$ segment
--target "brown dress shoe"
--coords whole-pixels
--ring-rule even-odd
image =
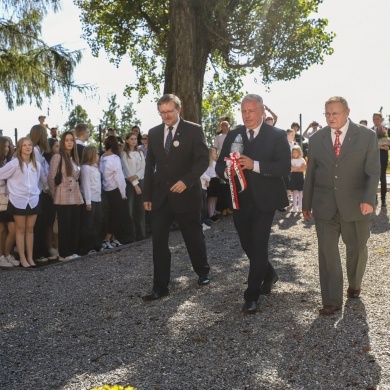
[[[330,305],[324,305],[322,309],[319,310],[319,314],[325,316],[333,315],[335,312],[341,310],[341,307]]]
[[[360,295],[361,289],[359,289],[355,290],[349,287],[348,286],[347,293],[347,297],[350,298],[358,298]]]

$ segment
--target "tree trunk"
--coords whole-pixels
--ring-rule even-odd
[[[182,102],[182,109],[181,116],[185,119],[197,123],[201,123],[202,97],[205,70],[210,49],[210,45],[208,41],[208,35],[202,19],[202,14],[199,8],[197,8],[197,1],[189,0],[170,0],[170,7],[171,18],[166,63],[164,93],[172,93],[178,96]]]

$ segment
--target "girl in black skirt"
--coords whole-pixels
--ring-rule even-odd
[[[303,153],[300,147],[297,145],[292,148],[291,172],[290,177],[289,188],[293,194],[293,205],[292,212],[302,212],[302,199],[303,195],[304,173],[306,170],[306,163],[303,157]]]

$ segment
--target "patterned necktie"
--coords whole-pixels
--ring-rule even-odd
[[[334,144],[334,149],[336,157],[338,157],[340,153],[341,149],[340,136],[342,132],[338,130],[336,131],[335,132],[335,136],[336,136]]]
[[[173,127],[171,126],[167,128],[169,129],[169,131],[167,136],[166,139],[164,148],[167,155],[168,155],[172,142],[173,136],[172,138],[172,133]]]
[[[252,142],[254,139],[254,130],[250,129],[249,132],[250,136],[249,137],[249,142]]]

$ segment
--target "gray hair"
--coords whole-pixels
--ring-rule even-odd
[[[334,96],[330,98],[325,102],[325,108],[328,104],[335,103],[341,103],[342,105],[345,110],[349,109],[348,104],[345,98],[344,98],[340,96]]]
[[[255,101],[263,105],[263,100],[261,96],[256,94],[248,94],[242,99],[242,103],[244,103],[246,101]]]
[[[176,109],[180,109],[181,107],[181,101],[176,95],[172,94],[165,94],[158,100],[157,105],[158,109],[160,105],[168,103],[173,101],[175,104]]]

